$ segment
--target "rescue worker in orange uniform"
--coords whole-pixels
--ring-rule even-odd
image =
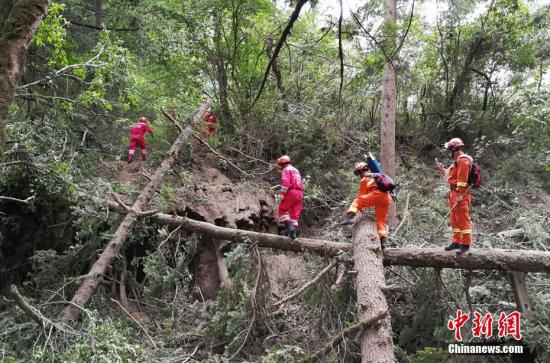
[[[448,198],[448,202],[450,210],[450,221],[452,229],[451,244],[444,249],[450,251],[455,250],[458,255],[462,254],[468,251],[472,243],[472,226],[470,218],[470,210],[471,194],[469,190],[468,180],[473,161],[471,157],[464,153],[464,142],[459,138],[453,138],[444,144],[445,148],[450,150],[452,154],[453,163],[449,168],[445,169],[442,163],[437,162],[436,166],[442,176],[446,177],[450,188]]]
[[[355,167],[354,174],[360,177],[359,190],[357,197],[352,203],[346,214],[340,224],[345,225],[353,224],[356,214],[363,209],[371,207],[375,209],[377,232],[380,239],[381,248],[384,249],[387,241],[387,223],[389,208],[392,203],[392,199],[390,194],[379,189],[374,178],[373,174],[369,172],[369,168],[366,162],[359,162]]]
[[[283,155],[277,159],[277,164],[282,168],[281,179],[281,189],[277,198],[279,202],[278,215],[280,224],[285,226],[283,234],[293,239],[297,237],[298,222],[302,208],[302,197],[303,185],[300,173],[295,167],[291,165],[291,158],[287,155]]]

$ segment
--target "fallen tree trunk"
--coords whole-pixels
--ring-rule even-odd
[[[473,249],[464,255],[458,256],[454,253],[449,251],[445,251],[441,248],[397,248],[393,249],[386,249],[384,253],[384,265],[398,265],[416,267],[453,268],[459,268],[471,270],[476,270],[478,269],[487,270],[518,271],[523,272],[543,272],[550,273],[550,252],[535,250]]]
[[[381,321],[379,325],[366,327],[362,332],[359,339],[362,363],[392,363],[396,362],[392,338],[391,321],[388,304],[381,287],[386,286],[384,272],[383,257],[374,222],[366,220],[364,215],[353,228],[353,255],[354,265],[357,272],[355,283],[356,288],[358,317],[360,321],[370,321],[382,313],[389,312]]]
[[[396,265],[416,267],[447,268],[458,268],[470,270],[491,270],[550,273],[550,252],[535,250],[530,251],[518,250],[488,249],[475,249],[461,256],[457,256],[455,252],[445,251],[441,248],[422,248],[408,247],[406,248],[386,248],[384,252],[384,265]],[[352,244],[315,239],[299,238],[292,240],[287,237],[250,231],[233,229],[216,226],[209,223],[193,220],[188,218],[159,213],[149,216],[154,222],[165,225],[181,226],[189,231],[205,235],[222,240],[230,240],[234,242],[241,242],[244,238],[257,243],[259,247],[278,249],[297,252],[303,252],[307,250],[321,255],[334,256],[340,251],[351,252]],[[109,202],[109,209],[120,212],[126,211],[115,202]]]
[[[150,200],[166,173],[174,163],[178,157],[184,143],[192,133],[194,125],[200,121],[203,115],[209,107],[208,103],[202,104],[192,120],[186,128],[180,134],[173,144],[167,155],[155,172],[151,177],[150,181],[142,191],[107,245],[92,267],[82,283],[72,298],[71,302],[79,306],[85,305],[94,294],[96,290],[110,266],[113,259],[119,254],[130,231],[139,213],[146,209]],[[68,305],[63,311],[61,319],[64,323],[75,319],[79,316],[80,310],[73,305]]]

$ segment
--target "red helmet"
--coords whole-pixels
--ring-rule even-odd
[[[368,170],[369,170],[368,164],[365,162],[360,162],[358,163],[357,163],[354,169],[354,174],[356,175],[360,175],[363,171]]]
[[[444,146],[444,147],[448,149],[452,147],[463,147],[465,146],[463,142],[460,138],[452,138],[452,139],[445,143]]]
[[[289,156],[287,155],[283,155],[277,159],[277,164],[282,165],[289,163],[291,163],[291,160]]]
[[[145,116],[141,116],[138,121],[139,122],[143,122],[147,123],[147,118]]]

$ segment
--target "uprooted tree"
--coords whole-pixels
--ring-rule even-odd
[[[287,237],[250,231],[222,227],[184,217],[160,213],[156,213],[149,216],[153,222],[174,227],[182,227],[191,232],[207,236],[217,240],[226,240],[236,242],[251,241],[262,247],[298,252],[310,251],[322,255],[335,256],[345,251],[352,256],[357,274],[355,283],[357,296],[357,306],[359,322],[370,322],[378,316],[380,321],[376,324],[364,324],[360,330],[360,339],[362,362],[395,362],[395,357],[391,336],[392,332],[387,300],[384,294],[388,289],[385,282],[383,265],[397,265],[417,267],[476,269],[528,272],[550,272],[550,252],[488,249],[479,249],[460,256],[450,252],[432,248],[393,248],[382,251],[379,246],[374,223],[362,217],[354,227],[352,244],[313,239],[299,238],[292,240]],[[121,212],[125,210],[119,203],[109,202],[109,209]],[[371,349],[374,345],[378,349]]]

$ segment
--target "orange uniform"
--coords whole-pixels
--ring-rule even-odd
[[[448,202],[451,209],[450,214],[450,219],[452,230],[452,243],[468,246],[472,245],[472,227],[470,217],[470,211],[471,194],[468,189],[468,177],[471,169],[472,161],[471,157],[463,153],[459,153],[454,159],[455,161],[448,170],[447,175],[447,179],[451,189],[449,193]],[[464,196],[462,200],[458,201],[460,195]]]
[[[377,227],[377,232],[379,237],[387,237],[387,221],[390,204],[391,206],[392,200],[390,194],[379,190],[375,180],[371,177],[364,177],[360,179],[358,197],[354,200],[347,213],[353,213],[355,214],[362,209],[370,207],[374,207]]]

